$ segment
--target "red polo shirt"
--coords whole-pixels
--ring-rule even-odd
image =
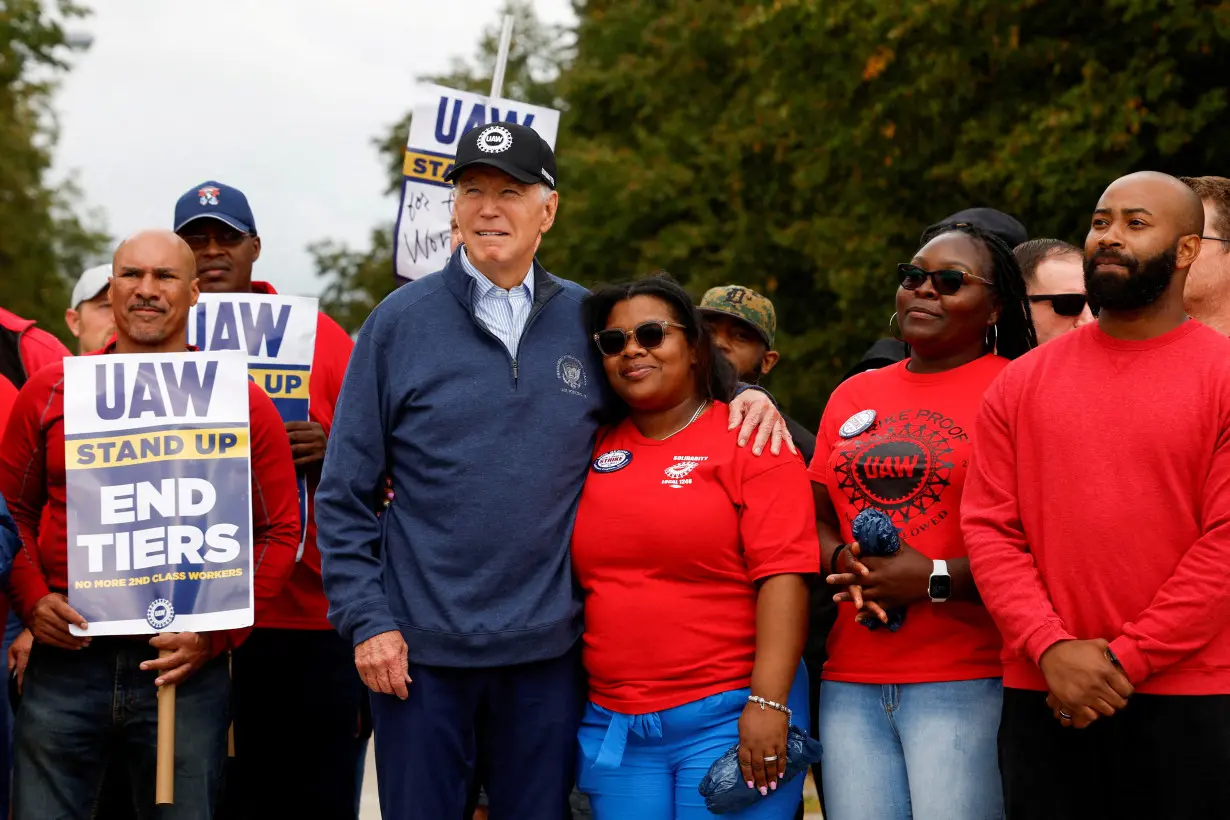
[[[22,620],[29,624],[35,604],[52,591],[67,593],[67,523],[63,413],[64,397],[64,368],[62,360],[41,368],[22,388],[13,407],[0,451],[0,493],[5,497],[22,538],[23,548],[14,561],[9,584],[14,606]],[[257,621],[269,608],[271,600],[281,591],[293,567],[299,531],[297,491],[288,439],[274,404],[259,387],[249,381],[254,587]],[[226,645],[237,646],[247,630],[232,631]],[[114,353],[114,339],[103,350],[88,355]],[[226,648],[215,641],[215,652]],[[48,507],[44,524],[43,507]]]
[[[283,592],[265,611],[257,625],[263,627],[311,630],[333,630],[327,618],[328,602],[324,594],[321,576],[321,559],[317,544],[317,532],[314,514],[314,496],[319,480],[319,473],[308,476],[307,525],[303,556],[296,564]],[[315,347],[309,389],[309,415],[311,420],[322,425],[326,436],[330,434],[335,407],[354,343],[350,336],[332,319],[322,312],[318,316]],[[276,290],[267,282],[252,281],[252,293],[276,294]]]

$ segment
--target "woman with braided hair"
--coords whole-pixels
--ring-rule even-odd
[[[1037,345],[1021,271],[1010,249],[995,235],[962,221],[929,228],[912,260],[897,266],[896,309],[889,328],[909,345],[908,360],[856,375],[836,388],[824,412],[811,468],[824,568],[839,591],[840,613],[828,641],[819,706],[826,816],[832,820],[984,820],[1003,816],[996,742],[1002,699],[999,633],[978,597],[961,534],[959,509],[977,411],[986,388],[1009,362]],[[885,513],[899,533],[900,548],[887,558],[865,555],[851,533],[855,516],[869,507]]]

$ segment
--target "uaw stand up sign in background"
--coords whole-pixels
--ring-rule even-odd
[[[284,422],[309,421],[309,390],[318,315],[318,299],[309,297],[256,294],[202,294],[189,321],[189,342],[205,352],[240,351],[247,356],[250,378],[272,399]],[[302,557],[307,518],[307,496],[306,478],[299,476],[299,493],[301,537],[296,561]]]
[[[452,186],[443,179],[453,165],[460,137],[474,127],[500,121],[517,123],[532,128],[554,149],[558,133],[560,114],[557,110],[455,90],[435,85],[421,85],[417,89],[405,155],[402,199],[395,232],[394,269],[399,279],[412,280],[441,269],[449,255],[450,224],[452,212]]]
[[[89,623],[86,632],[71,626],[73,634],[95,636],[236,629],[253,624],[251,485],[247,363],[243,355],[174,353],[91,356],[65,359],[64,410],[69,604]],[[158,692],[156,804],[174,802],[175,686],[163,685]]]

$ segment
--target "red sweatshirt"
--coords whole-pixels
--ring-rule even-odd
[[[42,369],[24,385],[12,410],[0,451],[0,493],[5,497],[22,538],[23,548],[14,560],[9,588],[15,609],[24,622],[29,623],[35,603],[51,592],[67,592],[67,519],[64,458],[63,391],[64,368],[62,360]],[[293,567],[299,531],[297,491],[288,440],[274,404],[257,385],[249,382],[253,533],[254,593],[257,620],[283,587]],[[247,630],[235,630],[231,634],[226,645],[237,646]],[[114,339],[105,349],[89,356],[114,352]],[[46,527],[39,528],[45,504],[48,508]],[[226,647],[215,641],[215,652]]]
[[[333,630],[327,618],[328,603],[323,590],[320,555],[317,545],[317,532],[314,514],[314,496],[319,480],[319,472],[309,477],[307,510],[308,516],[303,556],[295,566],[283,593],[272,602],[256,625],[263,627],[309,630]],[[327,437],[331,430],[334,410],[354,343],[350,336],[333,320],[322,312],[318,315],[316,340],[309,389],[309,415],[311,420],[321,424]],[[277,294],[269,283],[253,281],[252,293]]]
[[[1134,686],[1142,693],[1173,695],[1230,694],[1230,393],[1230,340],[1191,320],[1168,334],[1146,341],[1119,341],[1092,324],[1069,333],[1012,363],[989,389],[980,415],[962,507],[963,531],[977,585],[1005,640],[1004,684],[1011,687],[1044,691],[1046,683],[1036,664],[1045,650],[1060,640],[1106,638]]]

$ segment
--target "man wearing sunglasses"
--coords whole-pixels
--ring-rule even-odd
[[[355,761],[363,742],[357,737],[364,692],[350,656],[350,647],[335,631],[326,616],[328,606],[321,579],[314,502],[335,407],[353,344],[349,335],[325,313],[319,313],[309,389],[309,421],[284,422],[296,470],[308,480],[308,519],[303,553],[282,593],[268,608],[243,646],[233,653],[235,740],[234,777],[227,783],[227,817],[308,816],[325,819],[353,817],[359,787]],[[193,250],[201,292],[276,294],[271,284],[253,280],[253,265],[260,257],[261,241],[248,199],[240,189],[212,180],[193,186],[178,199],[174,215],[174,230]]]
[[[1014,251],[1025,281],[1033,320],[1039,344],[1044,344],[1064,333],[1094,321],[1094,316],[1086,298],[1084,282],[1083,255],[1079,248],[1061,240],[1041,238],[1031,240],[1016,246]]]
[[[1184,304],[1189,315],[1224,335],[1230,336],[1230,179],[1212,176],[1181,179],[1202,199],[1205,215],[1205,228],[1203,233],[1201,251],[1189,274],[1184,292]]]

